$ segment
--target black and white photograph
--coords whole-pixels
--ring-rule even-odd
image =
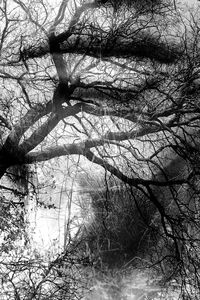
[[[196,0],[0,0],[0,300],[200,300],[200,1]]]

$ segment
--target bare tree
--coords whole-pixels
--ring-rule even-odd
[[[8,173],[11,166],[33,164],[59,157],[80,156],[102,167],[129,187],[138,210],[144,213],[144,207],[148,204],[150,212],[146,221],[149,227],[159,224],[156,232],[162,237],[156,260],[161,257],[160,264],[170,257],[172,264],[176,261],[177,271],[186,278],[189,271],[197,265],[199,241],[198,183],[199,169],[199,92],[200,85],[199,74],[199,23],[197,12],[191,10],[189,13],[175,1],[86,1],[59,1],[57,8],[47,1],[28,2],[17,0],[9,1],[3,0],[0,15],[2,27],[0,46],[1,61],[0,66],[0,75],[2,87],[0,124],[1,128],[0,177]],[[198,267],[193,273],[198,280]],[[166,253],[161,253],[164,248],[170,248]],[[143,195],[138,198],[137,193]]]

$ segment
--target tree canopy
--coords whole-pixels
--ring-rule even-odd
[[[103,167],[121,179],[134,185],[144,181],[136,175],[129,177],[107,160],[102,153],[114,147],[130,154],[134,160],[142,159],[143,155],[150,158],[148,164],[155,164],[157,153],[153,156],[153,149],[146,153],[139,149],[135,150],[135,141],[145,144],[142,140],[149,136],[156,138],[161,133],[162,138],[168,140],[168,135],[174,137],[198,119],[198,30],[197,21],[193,15],[184,20],[178,9],[171,3],[145,1],[140,6],[137,1],[119,4],[108,1],[98,1],[62,2],[56,8],[41,1],[29,3],[18,1],[9,2],[3,1],[1,13],[1,22],[3,27],[1,41],[1,78],[2,82],[1,119],[2,142],[1,151],[1,177],[11,165],[35,163],[66,155],[82,155]],[[51,138],[56,130],[60,133],[55,137]],[[98,148],[102,154],[97,155]],[[163,149],[155,150],[160,153]],[[67,142],[65,138],[70,136]]]
[[[199,65],[199,22],[198,9],[189,9],[183,2],[156,0],[114,1],[110,0],[78,1],[73,0],[52,2],[45,0],[36,1],[2,0],[0,14],[1,31],[0,44],[0,78],[2,89],[0,103],[1,110],[0,115],[1,146],[0,151],[0,177],[11,174],[10,167],[35,164],[59,157],[68,157],[74,155],[84,157],[89,161],[102,167],[128,187],[140,193],[149,201],[150,218],[145,219],[149,226],[153,224],[152,217],[158,215],[165,235],[175,247],[174,253],[179,263],[185,256],[189,257],[188,265],[194,265],[195,257],[186,255],[189,245],[195,249],[199,247],[194,238],[198,231],[199,157],[199,123],[200,113],[199,94],[200,88]],[[140,211],[146,202],[137,203],[136,198],[136,206]],[[181,242],[183,239],[189,241],[183,251]],[[1,188],[5,190],[10,188],[2,184]]]

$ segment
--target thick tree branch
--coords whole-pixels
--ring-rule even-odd
[[[77,154],[84,155],[85,151],[86,151],[92,148],[102,146],[111,142],[109,141],[124,141],[130,139],[134,139],[138,137],[141,137],[148,134],[157,132],[161,129],[160,126],[150,126],[145,128],[141,127],[133,130],[129,132],[112,132],[110,131],[100,138],[89,139],[79,143],[65,144],[67,145],[57,146],[53,146],[40,151],[31,152],[25,156],[25,163],[30,163],[49,160],[50,159],[67,155]]]
[[[139,178],[131,178],[125,175],[118,169],[110,164],[106,161],[96,156],[92,151],[88,150],[84,152],[84,155],[86,158],[92,162],[97,164],[101,166],[107,171],[114,175],[119,179],[125,183],[131,186],[137,187],[139,185],[147,186],[151,185],[160,186],[168,186],[177,184],[180,185],[186,182],[188,182],[187,181],[183,179],[181,180],[176,180],[178,179],[172,180],[167,180],[163,181],[155,180],[151,180]]]
[[[26,155],[25,158],[24,162],[28,164],[34,163],[35,162],[39,162],[46,161],[53,158],[69,155],[78,154],[78,155],[84,152],[83,151],[85,146],[84,143],[75,143],[73,144],[59,146],[55,146],[49,147],[40,151],[33,151]]]
[[[24,153],[27,153],[32,150],[43,141],[52,130],[58,125],[59,121],[70,116],[73,116],[77,114],[81,111],[81,105],[77,104],[73,105],[75,106],[69,106],[55,114],[51,114],[49,117],[46,122],[45,122],[35,130],[29,138],[28,138],[20,145],[19,150]]]
[[[56,126],[59,122],[60,120],[60,116],[54,114],[49,116],[47,121],[40,126],[33,132],[31,136],[22,143],[19,148],[22,152],[27,153],[33,149],[42,142],[45,138]]]
[[[56,45],[57,49],[56,48],[57,53],[67,53],[86,54],[93,57],[99,58],[103,57],[104,58],[114,57],[119,58],[131,58],[136,57],[141,59],[146,58],[152,59],[164,63],[171,63],[180,58],[183,52],[182,48],[180,44],[176,45],[170,42],[163,42],[160,38],[156,38],[148,32],[149,33],[141,32],[136,32],[126,37],[121,34],[117,34],[113,31],[109,32],[102,32],[97,29],[85,30],[84,35],[82,32],[83,27],[72,34],[67,31],[55,36],[52,40],[52,44]],[[42,45],[34,45],[28,49],[25,49],[25,53],[26,59],[32,58],[41,57],[49,53],[49,48],[48,41]]]
[[[29,153],[26,157],[26,163],[30,163],[48,160],[52,158],[61,156],[66,155],[83,155],[89,160],[101,166],[121,180],[125,183],[129,184],[131,186],[135,186],[135,187],[139,185],[148,186],[150,185],[161,186],[180,185],[187,182],[187,177],[184,181],[184,179],[163,180],[162,181],[156,180],[151,180],[139,178],[131,178],[125,175],[118,169],[108,163],[104,160],[98,157],[88,149],[91,147],[85,143],[78,143],[74,144],[59,146],[52,147],[40,152],[35,152]]]
[[[11,132],[9,136],[9,139],[13,141],[13,143],[18,144],[21,138],[25,132],[41,118],[46,115],[50,113],[52,110],[52,103],[50,100],[48,103],[44,105],[42,104],[38,104],[33,107],[30,109],[28,111],[20,120],[14,127]]]

